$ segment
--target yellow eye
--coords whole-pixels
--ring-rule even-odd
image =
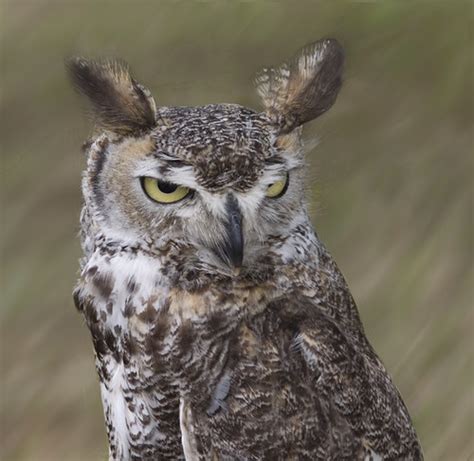
[[[165,181],[150,177],[141,177],[141,182],[144,192],[154,201],[167,204],[178,202],[188,196],[192,191],[188,187],[181,186]]]
[[[286,191],[288,187],[289,182],[289,178],[288,173],[285,177],[268,186],[266,193],[266,196],[272,198],[278,198],[282,196]]]

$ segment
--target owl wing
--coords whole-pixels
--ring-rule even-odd
[[[381,362],[368,342],[362,330],[355,330],[347,327],[332,315],[332,310],[310,298],[290,297],[285,303],[287,309],[300,318],[294,342],[295,347],[301,354],[316,382],[316,391],[320,396],[321,404],[328,409],[335,428],[341,428],[341,434],[350,433],[350,437],[356,439],[363,452],[360,459],[394,459],[423,460],[420,447],[407,410],[399,393]],[[353,302],[352,297],[345,298]]]

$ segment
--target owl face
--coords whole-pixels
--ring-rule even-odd
[[[166,245],[173,241],[202,263],[229,269],[252,264],[262,255],[268,253],[268,247],[288,233],[289,229],[303,209],[303,164],[297,137],[286,137],[286,145],[277,134],[267,116],[236,105],[213,105],[194,108],[168,108],[159,110],[156,129],[139,137],[107,137],[102,149],[92,150],[85,183],[86,189],[84,195],[91,198],[93,206],[108,234],[127,241],[147,241],[158,247]]]
[[[70,74],[77,89],[87,96],[94,110],[97,134],[88,152],[88,166],[83,185],[86,209],[94,222],[94,227],[110,239],[127,244],[145,244],[156,248],[173,246],[194,265],[217,268],[222,272],[250,266],[271,257],[306,217],[303,201],[303,162],[300,139],[301,125],[325,112],[334,102],[340,87],[343,61],[342,49],[335,40],[322,40],[304,48],[291,61],[276,68],[265,69],[257,76],[257,89],[266,109],[261,113],[237,105],[225,104],[183,108],[157,107],[149,91],[133,79],[126,64],[120,61],[90,61],[75,59],[69,63]]]

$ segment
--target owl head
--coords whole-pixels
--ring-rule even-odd
[[[95,124],[94,135],[86,148],[88,160],[83,182],[83,193],[92,231],[126,244],[146,245],[158,249],[173,245],[197,264],[226,271],[248,267],[285,245],[287,238],[307,219],[304,203],[303,181],[304,165],[301,140],[301,126],[322,114],[331,107],[341,86],[343,50],[335,40],[324,39],[304,47],[294,58],[278,67],[264,69],[255,79],[264,110],[260,112],[232,104],[220,104],[197,107],[162,107],[156,104],[149,91],[132,77],[126,63],[116,60],[94,61],[76,58],[68,62],[68,69],[75,87],[89,100]]]

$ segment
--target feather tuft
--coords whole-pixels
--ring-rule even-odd
[[[258,93],[268,114],[283,133],[287,133],[299,126],[321,115],[329,109],[334,103],[342,84],[342,74],[344,59],[343,49],[335,39],[322,39],[301,49],[292,60],[277,67],[263,69],[257,76],[255,81]]]
[[[149,91],[133,79],[130,73],[128,65],[123,60],[112,59],[92,61],[79,57],[67,61],[66,66],[74,87],[90,101],[96,121],[99,128],[126,135],[139,133],[154,128],[156,124],[156,106],[154,100]]]

